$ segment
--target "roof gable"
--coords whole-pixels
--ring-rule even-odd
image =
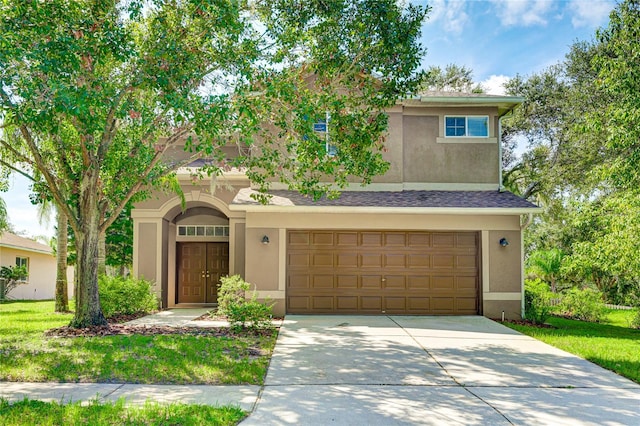
[[[0,247],[6,247],[16,249],[49,254],[53,254],[52,248],[44,244],[38,242],[34,240],[16,235],[8,232],[4,232],[0,237]]]

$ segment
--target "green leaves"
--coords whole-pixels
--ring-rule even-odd
[[[321,1],[280,0],[251,2],[232,0],[140,1],[91,0],[31,2],[4,0],[0,8],[0,118],[13,139],[0,139],[0,155],[16,157],[22,167],[36,170],[40,181],[68,219],[78,239],[78,265],[90,265],[94,241],[85,244],[83,236],[104,232],[133,198],[163,187],[174,170],[204,158],[204,172],[219,175],[232,166],[241,167],[264,193],[272,181],[279,181],[316,198],[332,192],[333,181],[341,188],[351,181],[370,182],[374,176],[387,170],[381,154],[386,126],[385,109],[414,90],[421,77],[415,72],[424,50],[419,44],[420,28],[428,8],[410,5],[404,6],[393,0]],[[308,117],[330,113],[328,139],[337,149],[337,155],[327,155],[325,145],[310,131]],[[97,278],[79,269],[80,283],[90,285],[92,297],[97,300]],[[73,323],[91,323],[83,319]]]

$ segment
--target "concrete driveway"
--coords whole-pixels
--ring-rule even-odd
[[[281,329],[263,390],[253,413],[242,425],[359,425],[428,424],[501,425],[519,424],[562,425],[590,424],[597,425],[640,425],[640,386],[591,363],[511,330],[484,317],[336,316],[287,316]]]

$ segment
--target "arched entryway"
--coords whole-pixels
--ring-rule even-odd
[[[172,222],[175,226],[176,232],[176,271],[175,304],[217,304],[217,290],[220,282],[220,278],[229,274],[229,219],[221,211],[208,207],[194,207],[176,216]]]

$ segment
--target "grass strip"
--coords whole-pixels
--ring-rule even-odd
[[[640,330],[632,329],[627,326],[636,311],[612,311],[607,313],[606,322],[600,323],[592,323],[551,316],[546,322],[555,328],[542,328],[520,324],[504,323],[508,327],[590,361],[636,382],[640,384]]]
[[[224,406],[190,405],[177,403],[169,404],[163,404],[148,402],[141,406],[126,406],[123,399],[115,402],[103,402],[91,401],[84,404],[80,402],[65,404],[54,402],[45,402],[27,399],[10,404],[6,399],[0,399],[0,424],[8,426],[29,424],[34,425],[204,425],[236,425],[248,414],[238,407]]]

